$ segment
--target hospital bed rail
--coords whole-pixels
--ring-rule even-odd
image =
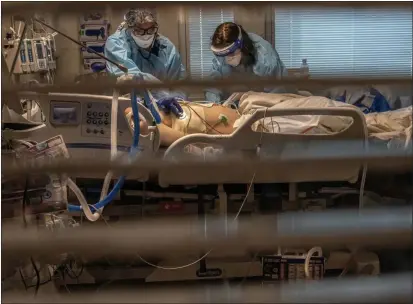
[[[2,254],[4,261],[24,258],[29,252],[33,256],[52,258],[61,253],[70,252],[92,257],[115,251],[119,254],[138,253],[144,255],[160,256],[212,249],[224,252],[230,252],[247,250],[251,252],[274,251],[278,248],[311,247],[315,244],[324,247],[341,249],[348,246],[377,247],[410,247],[413,236],[412,225],[412,207],[392,208],[314,212],[306,213],[300,212],[284,213],[268,216],[260,215],[234,222],[228,221],[224,218],[211,218],[206,225],[193,218],[178,220],[163,219],[145,221],[131,224],[121,223],[112,227],[105,227],[100,225],[86,226],[79,229],[65,229],[54,232],[30,228],[25,229],[17,223],[3,223]]]
[[[395,275],[387,275],[380,277],[365,277],[353,279],[330,280],[326,279],[315,284],[309,284],[299,282],[281,285],[264,287],[259,284],[245,283],[241,286],[233,287],[226,285],[222,286],[184,287],[161,287],[147,287],[143,290],[139,288],[129,288],[125,290],[119,290],[115,293],[109,290],[104,290],[97,293],[90,293],[82,292],[77,294],[39,295],[35,298],[19,293],[3,295],[3,303],[115,303],[218,303],[333,303],[411,303],[412,283],[411,273],[404,273]]]
[[[269,108],[256,110],[229,136],[225,135],[195,134],[186,136],[174,142],[165,153],[165,159],[176,161],[183,160],[189,157],[185,150],[188,145],[200,143],[223,149],[223,153],[235,154],[238,152],[242,158],[239,165],[233,167],[231,171],[216,170],[207,168],[194,174],[192,169],[175,171],[171,170],[162,170],[159,175],[159,183],[163,186],[179,184],[208,184],[212,181],[219,184],[232,183],[248,183],[254,175],[254,183],[267,183],[331,181],[344,180],[348,181],[357,179],[360,169],[363,165],[363,161],[355,162],[350,158],[349,162],[343,161],[336,161],[335,157],[338,153],[334,142],[342,140],[352,142],[352,147],[358,150],[366,149],[367,127],[362,113],[358,109],[344,108],[292,108],[285,109]],[[316,134],[312,135],[300,134],[278,133],[279,130],[268,130],[273,132],[253,131],[253,125],[264,119],[269,120],[273,118],[293,116],[294,115],[324,115],[351,118],[352,122],[347,128],[338,133],[332,134]],[[266,170],[252,166],[244,166],[255,158],[270,158],[274,159],[278,156],[283,160],[294,157],[297,153],[303,156],[307,154],[314,155],[323,155],[324,162],[317,164],[317,174],[314,173],[312,159],[304,164],[299,161],[296,165],[289,163],[288,167],[281,162],[269,164]],[[313,145],[317,146],[321,144],[325,145],[335,155],[330,158],[326,155],[326,150],[320,150],[321,153],[312,153]],[[334,163],[328,162],[333,159]]]
[[[71,174],[93,170],[104,175],[109,169],[115,174],[128,173],[135,170],[142,170],[156,172],[163,170],[204,170],[209,167],[213,170],[229,170],[240,163],[248,169],[265,170],[274,163],[295,164],[310,162],[315,167],[320,163],[328,161],[353,161],[358,163],[362,162],[368,165],[370,169],[400,171],[411,170],[413,162],[412,155],[412,149],[392,148],[388,149],[378,146],[371,146],[368,151],[362,147],[360,140],[356,141],[347,140],[343,141],[338,140],[327,143],[323,142],[316,142],[307,150],[294,150],[294,153],[273,156],[270,154],[262,158],[248,159],[248,163],[244,162],[242,158],[226,155],[220,158],[206,161],[190,160],[171,161],[155,156],[137,158],[136,161],[117,160],[113,161],[103,161],[78,158],[75,163],[72,159],[59,159],[46,162],[16,162],[8,161],[3,163],[2,170],[3,176],[7,178],[24,176],[29,172],[33,174],[45,172],[56,172]],[[295,142],[289,144],[294,147]]]

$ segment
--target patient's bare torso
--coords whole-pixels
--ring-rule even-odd
[[[209,134],[232,134],[234,122],[240,117],[236,110],[216,104],[207,104],[187,103],[183,102],[181,105],[185,113],[184,117],[180,118],[170,115],[163,115],[162,120],[164,124],[172,128],[180,131],[186,134],[204,133]]]

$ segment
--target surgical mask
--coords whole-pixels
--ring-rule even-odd
[[[237,67],[240,63],[242,55],[241,53],[240,53],[233,56],[226,56],[225,58],[225,62],[229,65],[233,67]]]
[[[151,46],[154,39],[154,35],[150,35],[136,36],[132,34],[133,35],[131,35],[133,39],[139,47],[146,49],[150,47]]]

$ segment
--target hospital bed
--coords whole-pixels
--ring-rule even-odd
[[[159,149],[159,134],[156,126],[152,126],[149,136],[140,136],[140,156],[159,156],[170,161],[176,161],[194,158],[212,158],[211,155],[193,155],[186,153],[189,147],[200,143],[204,145],[212,145],[217,153],[213,158],[229,155],[242,160],[242,165],[225,172],[216,172],[208,168],[203,168],[195,174],[192,170],[184,169],[175,172],[167,169],[161,170],[157,176],[151,176],[150,172],[138,171],[127,177],[131,181],[137,180],[142,182],[150,180],[163,187],[182,185],[238,184],[261,183],[290,183],[289,201],[295,201],[297,196],[296,183],[311,182],[348,181],[357,181],[363,162],[351,160],[338,161],[325,159],[308,162],[275,162],[260,171],[250,165],[248,160],[259,160],[269,156],[285,160],[298,152],[303,155],[313,152],[321,143],[335,147],[337,142],[349,142],[354,150],[362,150],[366,145],[367,132],[363,114],[355,108],[302,108],[298,109],[259,109],[231,135],[211,135],[199,134],[185,136],[166,149]],[[34,95],[26,92],[22,97],[29,99],[37,100],[44,114],[44,121],[36,123],[27,120],[12,130],[4,130],[5,135],[12,138],[28,139],[39,142],[61,134],[72,159],[99,159],[105,161],[110,159],[110,106],[113,98],[106,96],[71,94],[44,94]],[[258,132],[251,130],[252,125],[261,119],[279,116],[308,115],[331,115],[351,117],[353,122],[346,130],[333,135],[310,135]],[[118,121],[118,148],[120,155],[125,154],[132,140],[131,132],[124,115],[124,110],[129,106],[130,100],[125,98],[119,98]],[[75,178],[80,182],[103,178],[93,172],[85,172]],[[141,115],[149,122],[153,121],[152,114],[144,107],[139,105]],[[145,190],[134,189],[135,185],[125,191],[139,195]],[[196,191],[186,197],[197,200]],[[134,210],[140,214],[141,210]]]
[[[196,158],[207,161],[226,155],[242,161],[242,166],[232,168],[230,171],[216,171],[206,167],[197,172],[184,168],[178,172],[162,168],[156,177],[148,171],[135,172],[128,176],[129,187],[123,190],[123,196],[106,208],[104,214],[110,216],[141,215],[150,209],[152,204],[145,204],[143,200],[130,199],[134,202],[122,206],[122,199],[135,191],[131,196],[169,200],[191,200],[190,213],[207,218],[207,204],[215,199],[217,189],[219,200],[215,207],[217,213],[226,217],[230,213],[237,213],[249,205],[249,210],[254,211],[254,184],[281,183],[289,183],[289,197],[286,205],[293,204],[297,208],[298,195],[296,183],[309,182],[356,182],[364,163],[359,160],[337,161],[333,159],[321,159],[310,162],[274,162],[265,168],[259,168],[249,165],[249,161],[264,159],[269,156],[282,160],[291,156],[298,151],[310,153],[321,144],[333,145],[338,142],[351,142],[354,148],[360,150],[365,149],[367,134],[363,113],[356,109],[342,108],[272,109],[257,109],[232,135],[215,135],[197,134],[185,136],[177,141],[165,150],[159,148],[159,134],[156,127],[151,128],[151,134],[140,138],[141,157],[160,156],[171,162]],[[27,97],[37,100],[44,113],[45,121],[34,126],[28,126],[19,130],[7,131],[11,137],[32,140],[40,142],[57,135],[62,136],[72,159],[83,158],[109,160],[110,138],[108,127],[111,121],[110,112],[112,97],[74,94],[47,94]],[[162,261],[156,264],[162,268],[141,267],[128,270],[128,277],[143,278],[147,281],[167,281],[205,279],[225,276],[230,277],[261,276],[261,263],[253,260],[249,253],[240,253],[237,260],[229,262],[212,254],[190,266],[171,271],[164,265],[181,265],[194,261],[182,256],[180,261]],[[347,116],[352,118],[352,124],[342,132],[331,135],[309,135],[257,132],[252,130],[252,125],[261,119],[278,116],[305,115],[320,115]],[[118,150],[126,152],[132,139],[130,130],[123,113],[130,103],[129,99],[119,97],[118,122]],[[246,184],[250,186],[238,198],[235,212],[231,212],[230,202],[233,200],[224,187],[229,184]],[[213,147],[219,153],[208,156],[188,153],[188,146],[200,144]],[[110,275],[105,270],[88,267],[90,271],[85,271],[84,280],[93,282],[93,277],[112,277],[114,269]],[[81,188],[82,181],[103,178],[92,172],[88,172],[74,178]],[[140,112],[149,123],[154,119],[146,108],[139,106]],[[133,180],[147,183],[147,189],[135,189]],[[150,192],[150,184],[159,184],[163,189],[155,186],[156,190]],[[173,209],[174,203],[161,205]],[[211,189],[207,189],[211,184],[216,186]],[[172,187],[180,187],[178,192]],[[186,187],[196,186],[195,190]]]
[[[192,170],[175,172],[167,169],[160,171],[158,176],[159,186],[166,187],[173,185],[245,184],[250,183],[254,174],[254,183],[289,183],[327,181],[356,181],[363,163],[351,161],[337,163],[325,160],[317,165],[317,174],[314,174],[314,163],[287,164],[277,163],[267,170],[258,172],[248,164],[248,160],[256,160],[267,156],[283,158],[298,150],[309,150],[320,144],[341,141],[351,141],[359,150],[365,146],[366,128],[362,113],[356,109],[328,108],[308,108],[306,109],[259,109],[231,135],[210,135],[202,134],[188,135],[178,140],[166,149],[159,149],[160,142],[158,128],[152,127],[149,136],[140,136],[141,157],[164,154],[164,159],[173,161],[191,159],[193,155],[186,153],[188,145],[204,144],[224,149],[220,155],[229,155],[243,159],[243,166],[239,166],[228,172],[216,172],[207,169],[194,175]],[[6,136],[40,142],[57,135],[62,136],[72,159],[92,159],[109,160],[110,138],[110,106],[113,99],[109,96],[86,95],[80,94],[60,94],[54,93],[33,96],[27,95],[26,98],[37,99],[45,117],[44,122],[35,124],[28,121],[27,125],[20,130],[5,130]],[[320,115],[347,116],[352,118],[352,123],[345,131],[332,135],[307,135],[258,132],[252,130],[251,126],[261,119],[278,116],[309,115]],[[120,153],[127,151],[132,139],[131,133],[123,112],[130,105],[130,100],[120,96],[118,114],[118,149]],[[148,181],[150,172],[137,172],[127,178],[133,180]],[[153,122],[152,116],[146,108],[139,105],[140,112],[147,121]],[[92,172],[87,172],[78,178],[101,178]]]
[[[366,145],[367,132],[363,114],[355,108],[302,108],[298,109],[259,109],[231,135],[211,135],[199,134],[185,136],[166,149],[159,149],[159,133],[155,125],[148,136],[140,136],[140,157],[154,156],[161,157],[169,161],[175,161],[197,158],[211,158],[230,155],[236,158],[242,159],[242,165],[225,172],[216,172],[208,168],[203,168],[195,174],[192,170],[184,169],[175,172],[167,169],[161,170],[157,176],[151,176],[150,172],[138,171],[128,176],[129,181],[137,180],[141,182],[150,180],[163,187],[182,185],[238,184],[261,183],[290,183],[290,201],[295,201],[297,196],[296,183],[311,182],[348,181],[356,182],[363,164],[359,161],[349,160],[334,161],[323,158],[309,162],[275,162],[263,170],[258,170],[249,164],[249,161],[264,159],[268,156],[282,160],[290,158],[298,152],[303,155],[313,152],[321,145],[335,147],[337,143],[349,142],[354,150],[362,150]],[[110,109],[113,97],[81,94],[35,94],[25,93],[20,97],[36,100],[43,112],[45,121],[34,123],[16,114],[22,122],[19,128],[4,129],[4,134],[11,138],[30,139],[38,143],[54,136],[61,135],[72,159],[96,159],[105,161],[110,159]],[[352,117],[352,124],[344,131],[331,135],[310,135],[258,132],[252,130],[252,125],[261,119],[279,116],[308,115],[331,115]],[[119,98],[118,121],[118,148],[120,155],[125,154],[132,140],[131,131],[124,115],[124,110],[129,106],[130,100],[125,98]],[[214,147],[213,151],[219,151],[214,155],[193,155],[186,153],[189,147],[200,143]],[[84,172],[75,178],[81,183],[81,179],[88,180],[103,178],[94,172]],[[139,105],[141,115],[149,122],[153,121],[152,114],[144,107]],[[140,195],[144,190],[138,191],[133,184],[127,191]],[[196,191],[186,197],[197,200]],[[191,192],[184,188],[184,192]],[[136,210],[140,215],[141,211]]]

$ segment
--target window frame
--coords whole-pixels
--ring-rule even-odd
[[[271,36],[272,34],[271,40],[267,40],[270,41],[272,41],[272,45],[273,45],[275,49],[277,49],[276,40],[276,32],[275,28],[276,24],[276,4],[272,4],[271,11],[271,16],[268,17],[271,19],[271,24],[267,25],[272,27],[270,28],[272,29],[268,29],[268,33],[272,31]],[[287,67],[287,69],[295,69],[300,67]],[[356,10],[358,9],[354,7],[349,7],[349,9]],[[332,9],[335,7],[329,7]],[[353,14],[354,16],[354,11]],[[267,32],[267,27],[266,30]],[[366,76],[361,76],[364,77]]]
[[[185,50],[186,50],[185,54],[185,58],[187,73],[188,76],[192,75],[191,74],[190,53],[190,44],[189,23],[189,13],[190,7],[184,9],[185,13],[184,19],[185,17],[185,22],[184,24],[180,24],[180,29],[182,26],[182,31],[185,31]],[[232,11],[234,18],[234,22],[236,22],[236,12],[237,12],[234,8]],[[201,9],[204,7],[200,6],[196,6]],[[218,8],[221,9],[223,8]]]
[[[270,4],[264,18],[265,26],[265,39],[269,42],[270,42],[273,47],[276,48],[275,43],[276,39],[275,34],[275,9],[276,5],[274,4]]]

